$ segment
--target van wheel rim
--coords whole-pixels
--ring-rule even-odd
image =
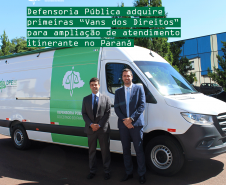
[[[173,157],[171,151],[166,146],[162,145],[158,145],[154,147],[151,152],[151,159],[152,163],[158,168],[161,169],[165,169],[169,168],[172,164],[173,160]]]
[[[14,133],[14,141],[17,146],[21,146],[23,144],[24,138],[23,134],[21,130],[17,129]]]

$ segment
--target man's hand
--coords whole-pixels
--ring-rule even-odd
[[[129,129],[134,128],[134,126],[132,124],[132,120],[129,118],[125,118],[123,119],[124,121],[123,122],[125,126]]]
[[[131,129],[135,127],[131,124],[127,124],[129,125],[126,125],[128,129]]]
[[[91,130],[94,131],[94,132],[98,130],[100,128],[99,124],[94,123],[89,126],[93,129]]]
[[[124,118],[123,121],[124,119],[123,123],[125,124],[125,126],[132,123],[132,120],[129,118]]]

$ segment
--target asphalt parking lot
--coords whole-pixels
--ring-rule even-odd
[[[25,151],[21,151],[14,148],[13,144],[10,138],[5,136],[0,135],[0,185],[25,185],[32,184],[55,185],[79,185],[106,184],[113,185],[117,184],[128,185],[139,184],[135,164],[134,174],[134,178],[124,182],[120,182],[120,180],[124,174],[123,157],[119,154],[112,154],[112,162],[111,166],[112,172],[112,178],[107,181],[103,179],[103,172],[102,161],[100,151],[97,155],[98,163],[98,172],[94,179],[90,180],[85,179],[89,172],[88,163],[88,150],[79,148],[37,142],[33,142],[31,148]],[[223,154],[212,159],[195,161],[187,161],[181,171],[173,177],[165,177],[154,174],[148,170],[146,176],[147,181],[146,184],[161,185],[165,184],[170,185],[205,184],[213,184],[222,185],[226,184],[226,172],[223,167],[226,163],[226,154]],[[134,165],[136,161],[134,157]]]

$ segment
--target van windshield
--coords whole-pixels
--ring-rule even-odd
[[[135,63],[150,81],[155,87],[162,95],[174,95],[183,94],[198,93],[189,83],[186,79],[175,70],[170,64],[166,63],[155,62],[147,61],[134,61]]]

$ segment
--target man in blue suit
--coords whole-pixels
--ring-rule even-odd
[[[114,104],[115,112],[118,117],[118,126],[121,140],[123,148],[123,152],[124,162],[126,173],[124,177],[123,177],[121,181],[125,181],[133,177],[133,166],[131,154],[131,139],[132,139],[136,153],[138,166],[139,182],[142,184],[146,182],[145,176],[146,170],[145,162],[145,158],[143,150],[143,131],[144,121],[143,112],[145,108],[145,95],[143,87],[132,83],[133,75],[131,69],[124,69],[122,75],[122,79],[124,83],[124,86],[116,90],[115,95],[115,100]]]

